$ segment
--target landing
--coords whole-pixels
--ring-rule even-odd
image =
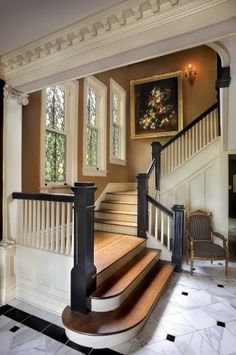
[[[104,270],[127,254],[131,251],[137,247],[141,246],[145,241],[145,239],[123,234],[111,233],[105,232],[95,231],[95,244],[94,242],[95,250],[95,265],[97,269],[97,274]]]

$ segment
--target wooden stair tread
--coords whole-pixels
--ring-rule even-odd
[[[109,213],[114,214],[123,214],[128,215],[137,216],[137,213],[136,212],[119,210],[113,210],[103,209],[99,209],[94,212],[97,212]]]
[[[108,192],[108,194],[119,195],[133,195],[137,196],[137,191],[119,191],[117,192]]]
[[[174,265],[168,262],[159,261],[147,275],[143,281],[139,285],[122,304],[119,308],[113,311],[105,312],[90,312],[87,316],[80,315],[72,311],[68,305],[64,310],[62,316],[63,323],[70,330],[81,334],[101,336],[115,334],[127,331],[132,328],[140,324],[150,313],[161,294],[165,285],[172,273],[174,268]]]
[[[113,275],[107,280],[97,288],[97,289],[89,298],[99,298],[105,299],[109,298],[114,297],[122,293],[132,282],[136,280],[139,275],[152,263],[154,259],[158,259],[160,255],[160,250],[146,248],[129,262],[121,269]]]
[[[111,233],[95,231],[94,240],[94,248],[95,252],[94,258],[94,262],[97,269],[97,274],[103,271],[127,254],[136,248],[140,246],[145,243],[145,239],[137,237],[124,235],[124,234]]]
[[[122,226],[133,227],[137,227],[137,222],[123,221],[114,220],[108,219],[95,218],[95,223],[109,224],[114,225]]]
[[[137,202],[128,201],[116,200],[110,200],[104,199],[106,200],[101,201],[101,203],[108,203],[117,204],[132,205],[137,205]]]

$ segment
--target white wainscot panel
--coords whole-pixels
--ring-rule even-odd
[[[56,288],[58,290],[63,291],[68,293],[68,290],[70,290],[70,273],[73,266],[73,258],[68,256],[67,257],[59,255],[57,255],[56,262],[56,278],[55,276]]]
[[[215,163],[206,168],[205,173],[205,206],[206,210],[210,211],[214,214],[216,214],[217,210],[217,206],[219,202],[218,197],[218,190],[219,186],[217,168],[216,163]]]
[[[204,183],[203,174],[196,174],[189,182],[189,186],[190,206],[190,210],[201,209],[204,207]]]
[[[188,200],[187,195],[187,188],[186,184],[184,184],[180,186],[176,189],[175,194],[175,204],[184,205],[186,209],[187,207]]]
[[[35,267],[34,256],[32,252],[32,249],[27,247],[21,247],[17,246],[16,251],[16,273],[26,284],[30,284],[33,282],[34,268]]]

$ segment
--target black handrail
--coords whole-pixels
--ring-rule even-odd
[[[173,212],[164,206],[152,197],[149,195],[147,195],[147,200],[157,208],[167,215],[171,218],[173,218]]]
[[[74,202],[74,196],[73,194],[69,194],[45,193],[31,193],[17,192],[13,192],[12,195],[13,199],[30,200],[46,201],[65,202]]]
[[[151,165],[150,165],[148,170],[147,173],[148,178],[149,178],[156,165],[156,161],[155,157],[152,161]]]
[[[212,111],[218,107],[218,103],[215,103],[205,111],[202,113],[195,119],[190,123],[174,136],[167,142],[163,145],[162,144],[161,150],[163,150],[172,143],[187,132],[189,130],[199,122],[207,115],[212,112]]]

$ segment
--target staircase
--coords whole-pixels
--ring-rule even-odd
[[[159,260],[161,251],[156,249],[147,248],[145,239],[127,235],[99,232],[95,232],[95,263],[97,270],[97,288],[88,299],[88,303],[91,304],[91,312],[86,315],[81,315],[72,311],[68,305],[65,309],[62,316],[63,322],[66,328],[66,333],[69,339],[81,345],[97,348],[101,348],[114,346],[129,340],[137,334],[144,324],[162,293],[174,269],[174,265],[168,262]]]
[[[100,208],[95,211],[95,230],[116,233],[132,235],[137,235],[137,191],[123,191],[121,192],[110,192],[106,193],[105,200],[101,201]]]

